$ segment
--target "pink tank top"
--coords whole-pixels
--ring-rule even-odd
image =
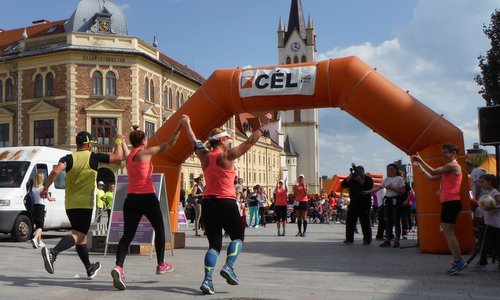
[[[297,201],[303,202],[307,202],[308,200],[308,198],[305,190],[305,186],[303,185],[298,185],[296,188],[296,190],[295,197]]]
[[[155,191],[152,180],[152,174],[153,166],[151,161],[135,161],[133,160],[136,154],[143,149],[139,148],[133,148],[129,154],[127,158],[127,163],[126,165],[129,182],[128,187],[128,194],[146,194],[155,193]]]
[[[287,204],[287,192],[285,188],[278,188],[276,192],[276,201],[275,205],[278,206],[286,206]]]
[[[440,202],[443,202],[456,200],[460,200],[460,190],[462,179],[462,174],[458,175],[453,173],[443,173],[442,176],[441,181]],[[455,160],[453,163],[457,163]]]
[[[204,193],[205,197],[214,196],[217,198],[225,198],[236,199],[236,191],[234,186],[234,182],[236,175],[236,171],[234,168],[230,170],[220,167],[217,163],[217,159],[222,152],[222,151],[217,149],[209,152],[209,162],[207,167],[203,171],[206,183],[205,191]]]

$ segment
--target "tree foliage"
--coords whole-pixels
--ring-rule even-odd
[[[479,74],[475,77],[475,81],[481,88],[479,92],[486,102],[486,106],[495,105],[500,105],[500,10],[496,9],[491,16],[491,23],[488,27],[484,24],[483,31],[490,40],[491,49],[487,51],[486,56],[481,55],[478,57],[481,74]]]

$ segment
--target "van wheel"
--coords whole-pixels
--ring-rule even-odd
[[[26,241],[31,238],[31,237],[33,233],[33,225],[29,217],[25,215],[19,215],[16,219],[11,233],[11,237],[16,241],[22,242]]]

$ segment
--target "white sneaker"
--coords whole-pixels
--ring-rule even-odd
[[[31,240],[32,246],[35,250],[36,249],[39,247],[38,242],[36,239],[33,239]]]
[[[43,241],[39,240],[38,243],[38,247],[45,247],[45,245]]]
[[[255,228],[259,228],[259,225],[255,225]]]

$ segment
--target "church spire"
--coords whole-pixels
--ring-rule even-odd
[[[301,38],[305,40],[306,38],[306,27],[305,20],[302,8],[301,0],[292,0],[291,2],[290,13],[289,17],[287,30],[285,36],[285,41],[287,41],[295,29],[297,30]]]

